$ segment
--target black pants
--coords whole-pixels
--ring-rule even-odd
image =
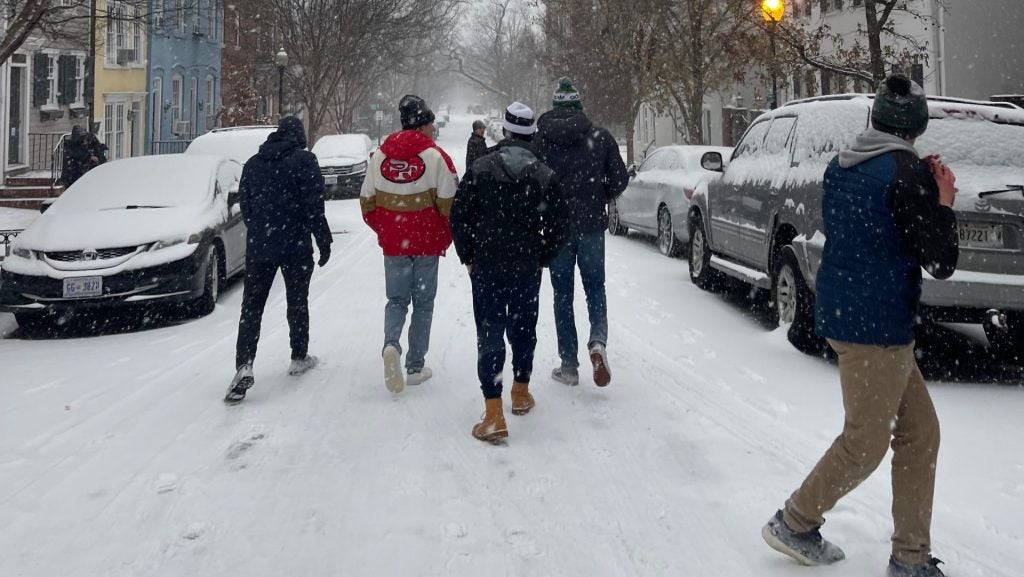
[[[262,317],[269,293],[278,269],[280,269],[285,282],[287,306],[287,316],[290,332],[291,359],[305,359],[308,350],[309,324],[308,294],[313,268],[312,254],[305,257],[280,264],[274,263],[252,262],[247,263],[245,273],[243,298],[236,349],[236,369],[245,364],[253,364],[260,335]]]
[[[538,268],[535,273],[510,280],[479,273],[475,271],[472,275],[473,302],[477,333],[478,363],[478,374],[484,398],[500,398],[502,393],[502,376],[506,353],[505,338],[506,331],[512,350],[512,364],[515,381],[528,383],[531,377],[536,341],[536,326],[538,318],[539,293],[541,281],[541,272]]]

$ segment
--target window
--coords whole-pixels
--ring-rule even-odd
[[[735,158],[750,156],[759,156],[763,148],[763,142],[769,126],[769,121],[763,121],[753,125],[749,128],[738,146],[734,155]]]
[[[924,68],[922,64],[916,63],[911,66],[911,79],[923,88],[924,84]]]
[[[637,171],[642,173],[651,171],[664,169],[670,160],[666,150],[655,150],[642,164]]]
[[[57,54],[48,53],[46,56],[46,74],[48,94],[45,106],[50,107],[57,107],[58,103],[58,77]]]
[[[152,112],[153,140],[158,142],[162,137],[163,100],[162,80],[162,76],[155,75],[153,79],[153,91],[152,104],[151,108]]]
[[[794,99],[802,99],[802,86],[801,79],[799,75],[794,75],[793,80],[793,85],[792,90]]]
[[[192,18],[192,33],[195,35],[199,35],[202,33],[200,16],[201,16],[201,4],[200,0],[193,0],[193,4],[191,8]]]
[[[209,36],[211,40],[216,39],[217,35],[217,4],[216,0],[208,0],[208,19],[207,19],[209,30]]]
[[[115,103],[106,103],[104,107],[104,118],[103,122],[104,142],[108,147],[108,160],[116,160],[124,157],[125,121],[125,102],[117,102]]]
[[[190,118],[188,119],[190,122],[190,127],[193,131],[196,127],[191,125],[191,123],[198,123],[199,117],[199,111],[198,106],[199,102],[198,83],[198,78],[192,77],[190,80]]]
[[[164,25],[164,0],[156,0],[152,17],[152,22],[154,30],[161,30]]]
[[[117,0],[109,2],[107,11],[106,52],[105,61],[107,65],[120,66],[127,66],[141,63],[142,31],[141,9],[137,7],[131,7],[123,2]]]
[[[765,140],[764,144],[766,155],[772,156],[787,155],[789,150],[788,146],[796,121],[796,117],[778,117],[773,120]]]
[[[215,128],[217,104],[216,106],[215,77],[212,75],[208,75],[206,81],[206,100],[204,106],[206,113],[206,128],[207,130]]]
[[[171,114],[172,122],[176,123],[182,120],[183,94],[183,77],[179,74],[175,74],[172,78],[172,92],[171,96],[172,100],[171,107]]]
[[[56,60],[57,66],[57,96],[56,105],[69,105],[75,108],[83,108],[84,102],[85,56],[80,54],[74,55],[67,54],[59,56]]]
[[[240,29],[241,27],[240,22],[240,18],[237,11],[234,16],[234,27],[235,37],[234,42],[236,48],[240,47]]]
[[[75,96],[71,103],[84,106],[85,83],[86,73],[86,56],[82,55],[77,55],[75,58]]]
[[[179,34],[184,34],[186,26],[185,9],[185,0],[175,0],[176,2],[175,8],[176,18],[176,27]]]
[[[832,87],[832,76],[831,72],[826,70],[821,70],[821,95],[829,95],[833,93],[831,91]]]

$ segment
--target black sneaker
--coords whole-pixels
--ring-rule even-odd
[[[817,529],[803,533],[794,532],[784,523],[782,510],[779,510],[762,529],[762,536],[767,544],[774,549],[794,559],[801,564],[811,566],[832,564],[845,558],[845,553],[838,547],[824,539]]]
[[[247,390],[252,387],[254,383],[254,379],[251,365],[245,364],[236,371],[236,374],[232,380],[227,393],[223,401],[228,404],[236,404],[244,400]]]
[[[944,577],[944,573],[937,566],[943,562],[935,558],[931,558],[925,563],[913,565],[909,565],[901,562],[891,557],[887,571],[887,577]]]

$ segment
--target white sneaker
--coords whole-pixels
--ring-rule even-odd
[[[406,378],[406,385],[413,386],[419,385],[428,380],[432,377],[432,371],[429,367],[425,367],[418,371],[409,371]]]
[[[308,354],[304,359],[292,359],[291,362],[288,373],[291,376],[298,376],[303,374],[317,366],[318,362],[318,358]]]
[[[236,373],[230,384],[224,399],[224,402],[228,404],[235,404],[241,402],[245,398],[247,390],[253,386],[254,380],[252,366],[247,364],[237,369]]]
[[[593,367],[593,376],[595,383],[598,387],[605,387],[611,382],[611,372],[606,353],[605,346],[599,343],[595,343],[589,350],[589,354]]]
[[[383,349],[384,374],[385,384],[389,391],[396,394],[402,392],[405,387],[405,378],[401,363],[401,354],[395,346],[389,345]]]

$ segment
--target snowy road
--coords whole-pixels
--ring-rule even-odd
[[[276,284],[266,311],[253,391],[241,406],[227,407],[220,401],[231,375],[242,286],[235,282],[209,317],[171,325],[52,340],[21,338],[8,314],[0,319],[0,444],[0,576],[474,576],[478,575],[767,577],[818,574],[839,577],[884,575],[890,530],[888,472],[882,469],[832,512],[823,533],[846,549],[848,560],[834,567],[807,571],[767,548],[759,528],[798,484],[841,427],[842,409],[835,366],[801,355],[734,300],[702,292],[689,283],[685,261],[667,259],[637,237],[608,238],[611,386],[600,390],[587,380],[574,389],[555,384],[546,375],[557,361],[549,284],[544,285],[534,390],[538,407],[527,416],[509,418],[510,440],[503,448],[477,442],[468,433],[483,409],[475,373],[475,338],[468,279],[452,251],[441,267],[431,352],[434,379],[393,398],[381,383],[380,351],[383,310],[383,264],[375,240],[360,219],[357,201],[336,201],[329,208],[335,242],[333,260],[313,277],[311,349],[323,366],[299,379],[286,377],[289,354],[282,285]],[[935,554],[946,562],[949,576],[1016,577],[1024,573],[1024,390],[1018,384],[935,382],[930,386],[943,427],[933,532]],[[440,139],[461,168],[471,117],[455,117]]]

